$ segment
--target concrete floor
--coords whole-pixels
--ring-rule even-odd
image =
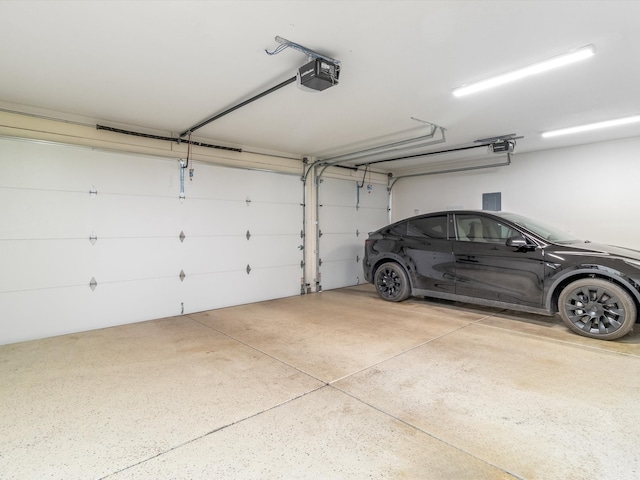
[[[634,333],[620,341],[603,342],[572,335],[558,319],[417,299],[394,305],[378,299],[370,286],[361,286],[0,347],[0,479],[10,479],[402,479],[590,479],[632,480],[640,477],[640,333]]]

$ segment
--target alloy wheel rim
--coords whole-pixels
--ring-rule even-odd
[[[381,291],[386,297],[391,298],[397,295],[397,291],[398,291],[401,285],[397,273],[392,270],[384,270],[378,282],[379,291]]]
[[[604,288],[596,287],[581,287],[571,292],[564,307],[567,313],[569,319],[573,325],[587,333],[608,334],[612,333],[621,328],[625,321],[626,313],[619,299]]]

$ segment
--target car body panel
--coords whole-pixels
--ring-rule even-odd
[[[509,303],[517,303],[532,307],[541,308],[543,303],[542,288],[545,273],[544,256],[542,248],[531,251],[521,251],[502,245],[484,243],[462,242],[453,242],[455,265],[455,294]]]
[[[597,277],[611,280],[626,289],[635,302],[640,306],[640,251],[627,248],[574,240],[559,242],[552,241],[553,235],[539,234],[508,218],[508,213],[478,211],[449,211],[422,215],[402,220],[371,233],[366,241],[363,263],[365,279],[372,283],[376,267],[387,261],[395,261],[405,268],[410,280],[412,295],[420,295],[552,315],[557,311],[557,299],[560,292],[572,280],[588,277]],[[446,218],[447,233],[435,233],[446,238],[430,238],[428,230],[426,235],[413,233],[409,225],[429,224],[435,216]],[[484,238],[471,238],[469,227],[473,220],[481,221],[485,229]],[[512,235],[521,241],[508,246],[507,241]],[[486,226],[493,228],[493,233],[486,233]]]

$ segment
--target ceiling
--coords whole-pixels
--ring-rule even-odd
[[[272,57],[264,51],[277,48],[276,35],[341,62],[339,85],[311,94],[291,83],[195,131],[194,138],[249,150],[329,158],[335,155],[429,133],[429,123],[438,126],[434,140],[444,131],[445,142],[420,147],[423,153],[474,145],[475,140],[514,133],[519,137],[515,154],[640,135],[640,124],[593,133],[542,140],[540,132],[640,113],[640,28],[640,2],[600,1],[181,1],[4,1],[0,2],[0,108],[131,129],[143,132],[175,135],[292,77],[308,58],[291,47]],[[451,89],[590,44],[594,45],[597,54],[586,61],[485,92],[456,99]],[[375,165],[377,169],[398,171],[432,162],[448,161],[448,156],[434,155]]]

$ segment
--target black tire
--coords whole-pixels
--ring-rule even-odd
[[[637,311],[635,303],[629,294],[621,287],[607,280],[591,278],[586,278],[570,283],[560,294],[558,303],[559,313],[565,324],[572,330],[580,335],[603,340],[613,340],[622,337],[631,331],[637,319]]]
[[[374,278],[374,284],[379,295],[385,300],[395,302],[400,302],[405,300],[411,295],[411,289],[408,276],[404,269],[398,263],[392,262],[382,264],[376,271]]]

